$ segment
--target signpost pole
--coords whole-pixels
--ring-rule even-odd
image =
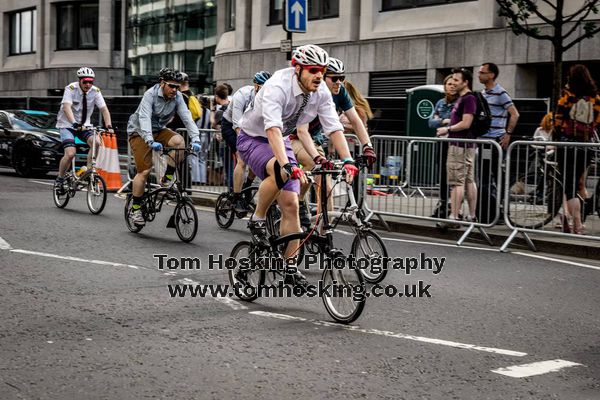
[[[290,51],[287,52],[287,60],[290,61],[291,61],[292,57],[292,51],[291,49],[293,48],[292,37],[292,32],[287,31],[287,40],[289,40],[290,44]]]

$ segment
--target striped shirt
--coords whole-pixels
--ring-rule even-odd
[[[492,118],[491,126],[487,134],[481,136],[484,138],[501,138],[506,133],[506,129],[508,118],[508,109],[513,105],[513,101],[505,89],[498,84],[496,84],[492,89],[488,90],[483,89],[482,93],[488,102]]]

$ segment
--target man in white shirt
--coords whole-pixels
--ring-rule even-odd
[[[298,195],[300,191],[300,180],[306,180],[303,171],[299,168],[291,147],[289,136],[300,125],[307,124],[318,116],[323,126],[323,130],[345,163],[344,167],[351,178],[358,172],[353,163],[331,95],[326,85],[322,83],[324,75],[329,59],[328,53],[316,45],[305,45],[297,48],[292,54],[292,67],[275,72],[255,97],[253,104],[246,110],[240,123],[241,128],[237,141],[237,149],[241,157],[262,181],[259,190],[257,207],[248,225],[255,241],[262,245],[268,245],[265,217],[268,209],[275,197],[282,212],[280,230],[281,236],[301,231],[298,212]],[[330,163],[318,153],[309,134],[305,131],[300,138],[309,154],[317,164],[326,166]],[[286,275],[286,283],[292,283],[304,286],[307,280],[297,271]],[[298,248],[297,243],[291,242],[286,252],[287,257],[294,256],[288,251]],[[240,281],[244,280],[245,276],[240,276]]]
[[[96,105],[101,112],[105,126],[109,132],[114,133],[111,123],[111,116],[99,88],[94,85],[95,73],[90,67],[81,67],[77,72],[78,82],[74,82],[65,87],[64,93],[57,119],[57,126],[59,130],[64,151],[64,155],[60,162],[58,176],[55,182],[55,188],[63,195],[64,174],[71,164],[76,152],[75,137],[87,143],[91,148],[93,144],[93,133],[83,127],[91,125],[90,119]],[[102,144],[101,140],[97,136],[96,141],[96,148]],[[91,163],[91,149],[88,155],[88,168]]]

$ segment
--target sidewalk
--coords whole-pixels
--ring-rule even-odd
[[[533,233],[529,235],[539,252],[590,259],[596,261],[600,260],[600,241],[585,240],[574,237],[563,237]],[[404,233],[419,236],[426,240],[433,238],[458,241],[468,227],[462,227],[458,230],[449,230],[445,231],[438,229],[433,221],[387,216],[383,216],[392,232]],[[485,230],[493,242],[494,247],[500,248],[512,231],[505,225],[501,224]],[[218,194],[197,193],[191,194],[195,204],[208,207],[214,207]],[[509,251],[516,251],[529,250],[526,242],[522,235],[518,234],[507,249]],[[468,245],[473,243],[487,245],[489,244],[476,228],[463,244]],[[385,227],[375,214],[371,220],[375,228],[386,233]]]

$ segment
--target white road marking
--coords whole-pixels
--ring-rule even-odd
[[[436,246],[446,247],[450,247],[458,249],[471,249],[484,251],[495,252],[499,252],[499,249],[470,246],[458,246],[455,244],[451,244],[432,242],[404,239],[392,238],[382,237],[383,240],[395,241],[402,242],[418,244],[426,244]]]
[[[74,261],[94,264],[114,266],[117,267],[125,267],[135,269],[151,269],[146,267],[125,264],[98,260],[93,260],[76,257],[68,256],[64,256],[48,253],[32,251],[20,249],[12,249],[11,252],[53,258],[62,259],[70,261]]]
[[[544,374],[552,372],[556,372],[564,368],[576,366],[582,366],[582,364],[564,360],[557,359],[555,360],[550,360],[520,365],[511,366],[504,368],[500,368],[495,370],[491,370],[491,372],[515,378],[521,378]]]
[[[0,250],[8,250],[12,249],[12,248],[9,243],[8,244],[5,240],[0,237]]]
[[[244,310],[248,308],[240,303],[228,297],[212,297],[214,300],[228,306],[229,307],[234,310]],[[185,278],[179,282],[186,284],[206,286],[201,284],[200,283],[188,278]]]
[[[46,185],[53,186],[54,184],[54,182],[50,181],[43,181],[33,180],[29,180],[29,182],[41,184]]]
[[[462,343],[452,341],[423,337],[373,329],[359,328],[361,327],[350,325],[346,325],[330,322],[309,319],[282,314],[260,311],[251,311],[250,314],[286,320],[292,320],[306,322],[322,326],[334,326],[346,330],[364,333],[410,340],[427,343],[441,345],[451,347],[464,349],[498,354],[519,357],[527,356],[527,353],[504,349],[494,348]]]
[[[520,252],[512,252],[512,254],[516,254],[528,257],[540,259],[557,262],[570,265],[597,270],[600,270],[600,266],[597,266],[571,261],[561,259],[545,256]]]

